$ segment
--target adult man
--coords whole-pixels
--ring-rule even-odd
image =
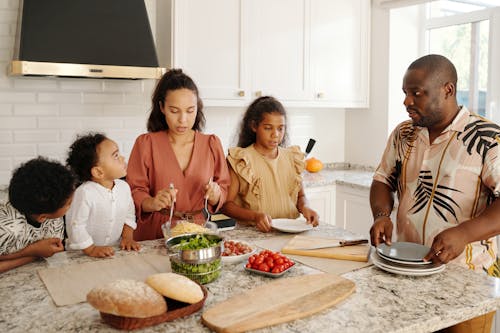
[[[393,226],[390,216],[393,206],[393,191],[398,193],[397,228],[398,241],[413,242],[432,246],[426,260],[446,263],[452,260],[474,270],[487,272],[491,275],[495,275],[497,248],[494,236],[500,233],[500,200],[495,200],[500,194],[500,127],[458,105],[456,98],[457,75],[454,65],[446,58],[439,55],[427,55],[416,60],[409,67],[403,79],[404,104],[411,119],[398,125],[391,135],[380,164],[375,174],[370,193],[370,199],[374,222],[370,231],[372,244],[376,246],[383,242],[391,244]],[[491,324],[493,313],[486,319]],[[470,331],[472,326],[467,326],[466,330]]]

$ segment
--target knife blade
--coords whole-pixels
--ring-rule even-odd
[[[311,250],[327,248],[342,247],[356,245],[368,243],[368,239],[357,239],[355,240],[342,240],[335,244],[322,245],[306,247],[294,248],[297,250]]]

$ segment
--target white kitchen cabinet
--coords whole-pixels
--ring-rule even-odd
[[[172,67],[183,68],[197,83],[205,104],[213,106],[244,106],[260,95],[273,95],[289,106],[363,107],[368,105],[370,0],[341,1],[335,0],[173,0],[172,5]]]
[[[373,220],[369,200],[369,189],[358,189],[342,185],[336,185],[336,199],[336,225],[343,228],[369,238],[369,230],[373,222]]]
[[[324,106],[339,107],[369,107],[369,90],[370,26],[370,2],[366,0],[311,0],[311,74],[313,94],[316,100]]]
[[[320,223],[323,223],[331,225],[335,225],[335,185],[327,185],[329,186],[311,187],[305,188],[305,193],[309,203],[309,206],[317,212],[320,218]]]

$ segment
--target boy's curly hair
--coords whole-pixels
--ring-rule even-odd
[[[89,133],[84,135],[78,136],[71,146],[70,146],[66,163],[77,176],[80,182],[90,181],[92,177],[91,169],[98,163],[97,146],[108,138],[103,133]]]
[[[60,163],[56,161],[51,161],[41,156],[23,163],[14,171],[9,186],[9,200],[13,207],[25,215],[40,214],[48,214],[53,213],[64,206],[75,190],[76,181],[72,172]]]

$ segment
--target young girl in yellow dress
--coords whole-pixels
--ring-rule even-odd
[[[305,168],[304,155],[298,146],[282,147],[286,141],[286,111],[280,102],[273,97],[265,96],[257,99],[249,106],[243,118],[239,134],[238,147],[231,148],[227,157],[231,178],[231,183],[223,210],[225,214],[237,219],[241,223],[256,226],[260,231],[267,232],[271,230],[271,222],[273,218],[298,218],[301,212],[309,224],[317,227],[319,218],[317,213],[309,207],[303,188],[301,175]]]

